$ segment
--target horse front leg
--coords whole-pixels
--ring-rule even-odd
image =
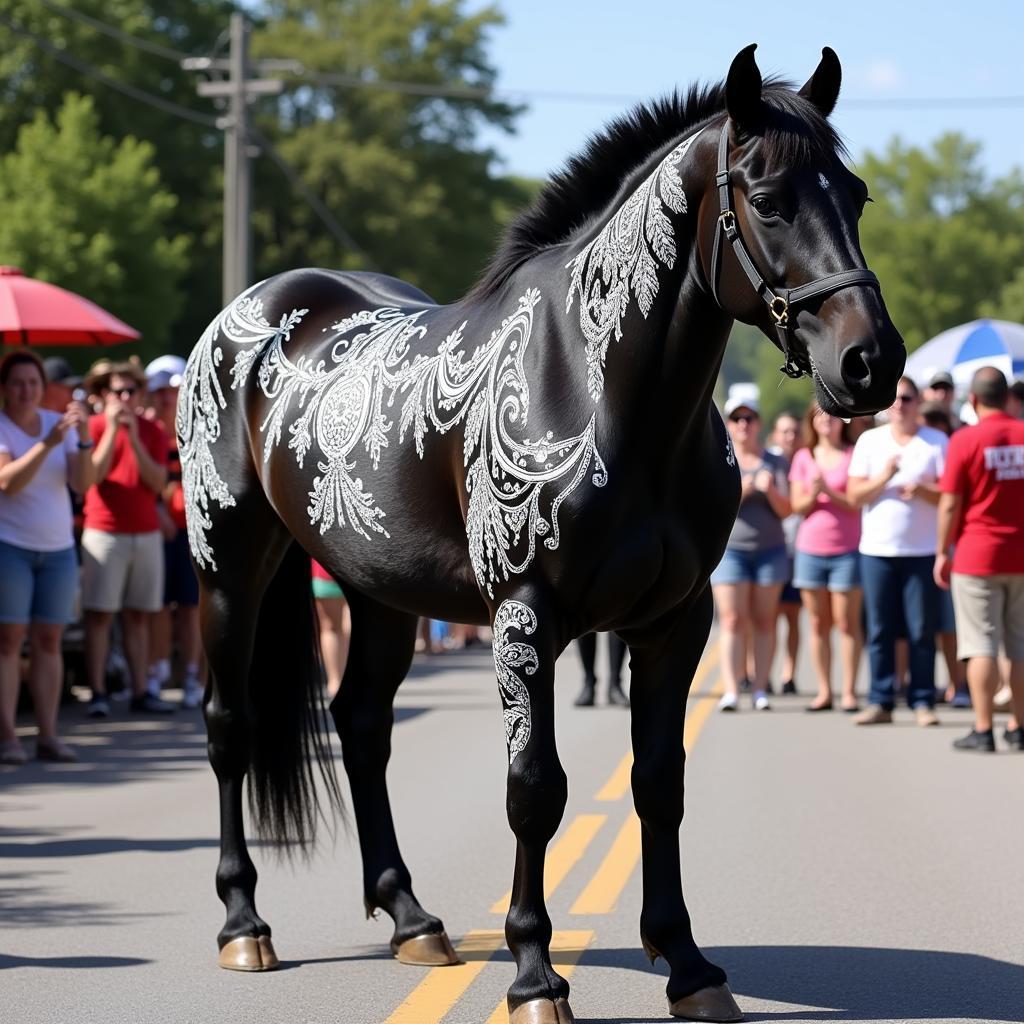
[[[390,947],[399,962],[427,966],[445,966],[459,963],[441,920],[425,911],[413,893],[411,875],[399,851],[386,780],[386,769],[390,758],[394,695],[412,664],[417,618],[378,604],[358,593],[348,593],[352,617],[352,636],[349,658],[341,686],[330,707],[341,741],[345,768],[349,778],[363,866],[364,903],[369,917],[381,907],[395,922]]]
[[[569,1024],[573,1019],[568,1003],[569,985],[551,966],[549,947],[553,930],[544,899],[544,868],[546,849],[561,820],[567,798],[567,779],[558,758],[555,741],[553,688],[555,659],[562,645],[556,634],[554,617],[533,593],[521,592],[501,602],[493,615],[494,655],[503,708],[509,759],[507,782],[507,816],[517,843],[510,909],[506,919],[505,936],[517,966],[517,976],[507,995],[510,1024]]]
[[[710,631],[713,607],[710,589],[706,589],[696,603],[655,628],[628,638],[631,652],[631,725],[634,760],[632,784],[635,807],[641,823],[643,896],[641,919],[641,941],[652,963],[660,954],[671,967],[667,993],[672,1016],[705,1021],[738,1021],[743,1019],[727,985],[725,971],[706,960],[695,942],[682,891],[679,834],[684,808],[684,762],[683,730],[688,692]]]

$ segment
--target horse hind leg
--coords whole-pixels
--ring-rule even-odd
[[[394,696],[411,665],[415,643],[416,617],[383,606],[357,593],[348,593],[352,619],[352,636],[349,657],[342,684],[330,707],[342,744],[343,759],[349,779],[363,866],[364,898],[368,916],[373,916],[380,907],[395,922],[390,947],[399,962],[441,967],[459,963],[440,919],[425,911],[413,893],[410,873],[401,856],[395,832],[385,774],[390,755]]]
[[[255,903],[257,873],[246,844],[242,803],[243,782],[249,774],[250,798],[261,832],[278,842],[306,839],[311,821],[310,780],[306,760],[310,739],[302,734],[301,716],[307,714],[310,679],[294,679],[298,672],[309,676],[312,654],[303,660],[305,645],[312,653],[314,640],[308,558],[291,538],[261,493],[252,489],[231,516],[211,532],[219,570],[200,570],[200,618],[203,642],[210,668],[210,680],[204,705],[210,763],[217,777],[220,806],[220,853],[215,885],[226,910],[226,921],[218,937],[220,967],[253,972],[278,967],[268,925],[257,913]],[[281,641],[297,635],[302,637],[301,650]]]

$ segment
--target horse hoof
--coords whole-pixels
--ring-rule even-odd
[[[509,1024],[575,1024],[575,1019],[567,1000],[562,997],[553,1001],[546,999],[535,999],[522,1004],[509,1014]]]
[[[405,964],[424,966],[447,966],[461,964],[446,932],[415,936],[400,943],[391,943],[391,950],[398,961]]]
[[[218,963],[221,968],[239,971],[268,971],[278,968],[279,962],[269,936],[242,936],[228,942],[220,951]]]
[[[670,1003],[670,1013],[674,1017],[697,1021],[718,1022],[725,1024],[742,1021],[744,1018],[727,985],[708,987]]]

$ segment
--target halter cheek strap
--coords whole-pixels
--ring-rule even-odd
[[[800,366],[791,346],[792,340],[789,328],[789,310],[818,296],[832,294],[849,286],[864,285],[881,288],[876,275],[865,268],[857,268],[825,276],[791,289],[783,288],[773,289],[759,272],[740,234],[736,215],[733,209],[728,165],[729,123],[727,119],[720,136],[716,180],[720,210],[713,243],[710,282],[713,296],[720,307],[724,309],[719,294],[719,283],[723,250],[722,237],[731,244],[735,257],[755,291],[765,303],[776,328],[779,346],[787,360],[781,371],[795,380],[808,369]]]

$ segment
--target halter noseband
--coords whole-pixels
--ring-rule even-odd
[[[789,330],[789,310],[817,296],[831,294],[852,285],[868,285],[881,288],[876,275],[863,267],[828,275],[792,289],[773,289],[759,273],[739,232],[736,214],[732,208],[728,161],[729,123],[727,119],[719,140],[716,182],[719,197],[720,211],[714,237],[710,279],[712,293],[719,306],[723,309],[718,290],[723,247],[719,244],[722,233],[731,244],[735,256],[757,294],[763,299],[775,324],[780,347],[786,358],[786,364],[780,369],[789,377],[797,380],[804,373],[792,351]]]

